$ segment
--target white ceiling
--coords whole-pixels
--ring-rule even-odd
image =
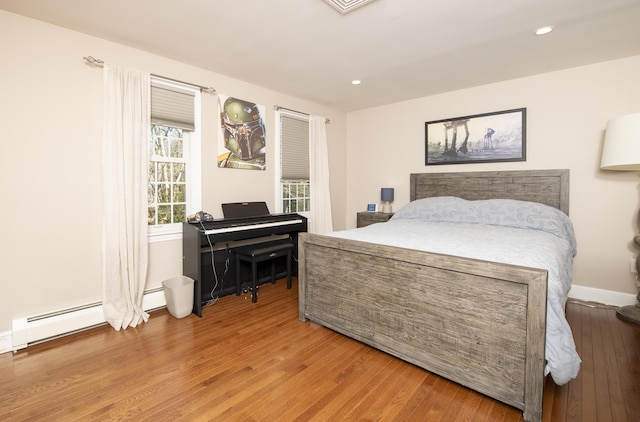
[[[322,0],[1,0],[0,9],[41,20],[160,55],[297,97],[349,111],[525,76],[640,54],[640,0],[376,0],[344,15]],[[534,29],[545,25],[555,26],[555,31],[545,36],[534,36]],[[351,86],[351,79],[362,79],[362,85]],[[204,84],[215,86],[215,81],[200,81]],[[108,62],[110,57],[97,57]]]

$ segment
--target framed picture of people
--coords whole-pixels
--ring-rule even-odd
[[[265,154],[266,146],[266,132],[264,120],[266,108],[253,102],[223,95],[218,96],[219,121],[220,127],[217,163],[218,167],[255,170],[266,170]]]
[[[526,161],[526,108],[514,109],[425,122],[425,165],[478,163],[483,162],[497,162]]]

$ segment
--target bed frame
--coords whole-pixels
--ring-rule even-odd
[[[299,236],[299,320],[310,320],[512,406],[522,410],[525,421],[541,421],[544,382],[547,271],[543,270],[412,250],[306,233]],[[569,170],[536,170],[521,171],[411,174],[411,200],[434,196],[456,196],[469,199],[508,198],[544,203],[568,213],[569,195]]]

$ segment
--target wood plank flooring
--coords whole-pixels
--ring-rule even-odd
[[[280,280],[274,285],[260,286],[258,303],[252,305],[250,295],[223,297],[216,303],[203,309],[203,319],[192,316],[176,320],[164,309],[153,312],[149,321],[141,326],[117,332],[106,325],[30,347],[20,352],[0,354],[0,421],[134,420],[139,421],[355,421],[522,421],[520,411],[477,393],[317,325],[297,321],[297,289],[287,290],[285,280]],[[613,308],[600,305],[569,302],[566,313],[583,363],[579,377],[565,386],[556,386],[549,377],[545,383],[543,421],[640,421],[640,326],[618,319]]]

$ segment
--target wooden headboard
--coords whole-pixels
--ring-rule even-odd
[[[455,196],[470,200],[487,199],[512,199],[542,203],[559,209],[569,215],[569,169],[563,169],[551,170],[498,171],[490,172],[459,172],[437,173],[414,173],[410,175],[410,200],[439,196]]]

